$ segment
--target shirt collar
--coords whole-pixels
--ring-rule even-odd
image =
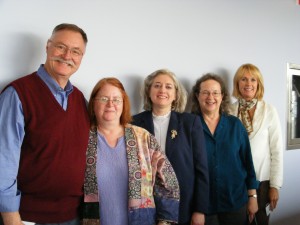
[[[225,125],[225,117],[228,116],[226,113],[222,112],[220,115],[220,119],[218,123],[213,136],[216,136],[219,129],[222,129]],[[200,114],[201,123],[202,121],[202,126],[204,131],[211,135],[211,133],[206,123],[202,114],[200,112],[199,116]]]
[[[59,92],[61,92],[65,91],[67,96],[73,92],[73,86],[70,81],[68,81],[66,86],[65,89],[62,89],[58,84],[46,71],[43,64],[41,64],[37,72],[37,74],[46,84],[50,90],[53,94],[54,95],[55,95]]]

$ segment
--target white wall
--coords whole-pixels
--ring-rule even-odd
[[[285,137],[286,125],[285,121],[286,109],[286,62],[300,63],[299,53],[300,49],[300,5],[296,5],[296,0],[226,0],[111,0],[107,1],[99,0],[80,1],[76,0],[53,0],[49,1],[33,0],[20,1],[16,0],[0,0],[0,90],[4,87],[9,81],[34,71],[45,61],[45,44],[50,35],[53,28],[59,23],[66,22],[74,23],[80,26],[87,32],[89,40],[87,52],[84,58],[80,69],[72,78],[72,82],[82,90],[87,98],[96,82],[102,77],[111,76],[116,76],[123,82],[132,101],[132,112],[135,113],[141,110],[142,105],[139,95],[139,89],[145,76],[160,68],[168,68],[174,72],[189,90],[196,79],[206,72],[213,72],[221,75],[228,81],[229,89],[232,90],[232,78],[237,67],[244,63],[249,62],[258,66],[264,75],[266,92],[265,100],[272,104],[277,108],[281,121]],[[300,150],[284,151],[284,186],[281,191],[279,206],[272,216],[272,224],[281,225],[286,224],[291,225],[300,223],[300,184],[299,168],[300,156]]]

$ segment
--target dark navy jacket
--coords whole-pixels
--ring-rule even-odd
[[[179,182],[180,192],[179,223],[188,223],[190,220],[193,212],[207,213],[209,202],[209,183],[207,161],[207,156],[205,148],[203,129],[199,116],[187,113],[179,113],[171,111],[171,115],[166,140],[166,154],[174,169]],[[142,127],[149,131],[150,133],[154,134],[154,126],[151,111],[145,111],[134,116],[132,124]],[[176,131],[177,135],[172,139],[172,130]]]

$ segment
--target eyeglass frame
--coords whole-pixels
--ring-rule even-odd
[[[116,97],[112,99],[108,98],[110,97],[105,96],[102,96],[98,97],[93,98],[95,99],[93,100],[98,101],[102,104],[109,104],[107,103],[111,101],[113,105],[121,105],[123,103],[123,99],[120,97]]]
[[[218,97],[223,94],[221,93],[223,92],[214,91],[210,92],[210,91],[205,90],[203,91],[199,91],[199,95],[200,94],[203,96],[207,97],[211,95],[214,97]]]
[[[49,38],[48,42],[53,44],[53,46],[57,52],[59,52],[61,54],[67,54],[65,53],[70,52],[71,56],[75,58],[79,58],[83,56],[84,52],[78,48],[77,47],[73,48],[72,48],[61,42],[56,42],[50,39]]]

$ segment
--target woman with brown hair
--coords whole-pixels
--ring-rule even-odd
[[[209,200],[209,209],[205,221],[205,225],[244,225],[248,223],[247,214],[250,222],[252,221],[257,210],[256,191],[258,184],[255,177],[255,173],[251,153],[249,139],[246,131],[239,119],[227,113],[229,101],[229,96],[225,85],[221,77],[209,73],[198,79],[192,89],[192,112],[199,115],[202,123],[206,146],[208,161],[210,187]]]

